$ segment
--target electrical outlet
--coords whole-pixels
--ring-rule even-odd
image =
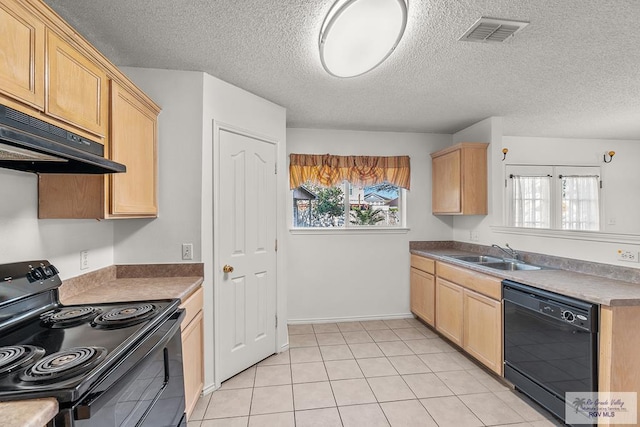
[[[474,241],[475,242],[479,241],[479,235],[477,231],[470,231],[470,241]]]
[[[191,243],[183,243],[182,246],[182,259],[185,260],[192,260],[193,258],[193,244]]]
[[[89,268],[89,261],[88,254],[89,256],[88,250],[84,250],[80,252],[80,270],[84,270]]]
[[[620,248],[617,252],[617,259],[620,261],[634,262],[638,262],[639,260],[639,253],[634,251],[628,251],[620,250]]]

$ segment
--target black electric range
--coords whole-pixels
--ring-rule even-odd
[[[47,261],[32,261],[0,265],[0,401],[53,397],[58,400],[60,412],[48,425],[52,427],[67,426],[176,426],[187,425],[184,413],[184,391],[180,324],[184,316],[179,299],[81,305],[64,305],[60,303],[57,289],[61,284],[57,269]]]

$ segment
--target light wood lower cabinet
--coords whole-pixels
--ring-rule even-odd
[[[463,337],[463,288],[460,286],[442,279],[439,276],[436,280],[436,329],[445,336],[458,345],[462,347]]]
[[[188,418],[193,410],[202,391],[204,382],[204,365],[203,306],[203,289],[201,288],[185,300],[180,307],[186,309],[186,315],[181,327],[183,358],[183,367],[185,391],[185,411]]]
[[[465,289],[463,293],[464,318],[463,333],[463,349],[493,371],[502,376],[502,303],[472,291]]]
[[[434,276],[416,268],[412,267],[410,275],[410,293],[411,311],[418,317],[430,325],[435,327],[435,280]]]

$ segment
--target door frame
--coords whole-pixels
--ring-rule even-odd
[[[221,386],[220,375],[220,348],[218,339],[221,326],[220,321],[219,298],[221,281],[223,274],[221,270],[220,243],[217,237],[220,229],[220,145],[220,132],[224,131],[247,137],[273,145],[275,152],[276,170],[280,172],[278,163],[279,157],[279,141],[264,135],[213,119],[213,205],[212,209],[213,215],[213,233],[211,237],[213,244],[213,262],[211,270],[213,274],[213,336],[214,382],[213,387],[205,387],[204,393],[217,389]],[[275,279],[275,308],[276,316],[279,316],[279,292],[280,282],[278,272],[280,265],[279,250],[276,254]],[[280,241],[280,228],[278,224],[278,217],[281,210],[279,204],[278,177],[276,174],[276,213],[275,217],[276,237]],[[278,333],[283,324],[284,319],[279,319],[275,329],[273,345],[274,353],[278,352]]]

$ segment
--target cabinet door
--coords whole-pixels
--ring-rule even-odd
[[[204,348],[203,343],[203,315],[201,310],[186,328],[182,332],[183,362],[183,366],[185,393],[185,411],[188,417],[193,410],[200,394],[203,388],[203,380],[204,376],[203,363]]]
[[[106,73],[98,66],[54,33],[48,29],[47,34],[47,51],[46,55],[47,77],[47,93],[46,112],[50,115],[102,138],[106,137],[108,126],[108,85]]]
[[[491,299],[469,290],[464,290],[464,335],[463,346],[464,350],[497,374],[502,375],[502,315],[501,302]]]
[[[436,329],[452,341],[462,347],[463,331],[463,288],[457,285],[437,277],[436,284]]]
[[[410,281],[410,299],[411,311],[424,321],[433,326],[435,325],[435,280],[433,275],[426,273],[415,268],[411,268]]]
[[[456,150],[432,159],[432,213],[460,213],[462,208],[461,203],[461,192],[462,188],[461,175],[461,150]]]
[[[111,87],[111,109],[110,158],[115,161],[126,165],[127,172],[111,175],[110,213],[114,216],[157,216],[156,178],[156,138],[157,116],[131,94],[112,80]]]

